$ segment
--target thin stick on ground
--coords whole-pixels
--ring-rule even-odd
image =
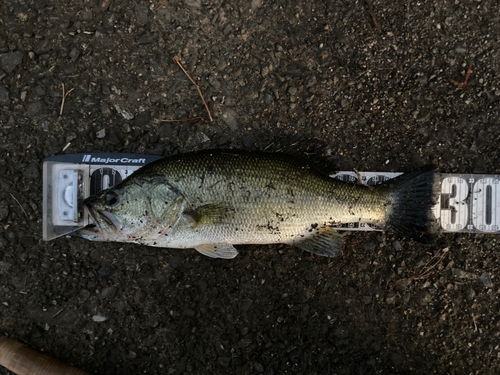
[[[152,10],[153,13],[157,12],[160,8],[165,7],[168,5],[168,1],[166,0],[164,1],[163,1]]]
[[[56,313],[51,317],[53,318],[57,317],[63,310],[64,312],[64,308],[62,309],[61,309]]]
[[[66,97],[75,89],[73,88],[67,92],[65,92],[65,87],[63,82],[62,84],[62,93],[63,91],[62,97],[62,101],[60,109],[60,116],[62,116],[63,111]]]
[[[185,74],[190,80],[196,88],[203,102],[208,114],[210,121],[213,122],[213,118],[212,117],[209,109],[207,105],[199,87],[191,77],[181,64],[180,59],[178,56],[174,56],[173,58],[174,62],[176,62]]]
[[[26,217],[26,218],[30,219],[29,218],[25,210],[18,200],[16,198],[11,192],[10,194],[11,196],[16,202],[22,210]]]
[[[196,120],[201,119],[208,120],[209,118],[205,116],[198,116],[196,117],[187,118],[181,119],[157,119],[158,122],[179,122]]]
[[[354,168],[353,169],[355,172],[357,176],[358,181],[358,185],[359,184],[363,185],[362,178],[358,170]]]
[[[382,29],[375,16],[374,10],[373,8],[373,4],[371,0],[366,0],[367,6],[370,14],[372,18],[373,22],[379,33],[382,33]]]
[[[466,73],[465,78],[463,82],[459,82],[452,80],[451,81],[452,83],[456,85],[458,89],[465,90],[466,87],[469,79],[472,72],[472,64],[470,64]]]

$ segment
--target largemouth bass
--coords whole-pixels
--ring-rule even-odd
[[[90,240],[129,242],[159,247],[178,248],[193,248],[207,256],[230,259],[239,254],[233,245],[286,243],[318,255],[335,256],[341,251],[343,244],[342,237],[335,229],[339,224],[357,222],[372,223],[382,229],[422,242],[430,242],[437,234],[437,223],[431,212],[436,196],[437,171],[430,167],[425,167],[399,177],[375,188],[357,184],[352,184],[333,179],[293,156],[283,154],[210,150],[172,156],[153,162],[138,170],[118,185],[86,199],[84,203],[95,224],[81,230],[77,234]]]

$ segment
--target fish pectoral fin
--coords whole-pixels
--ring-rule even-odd
[[[218,243],[214,244],[204,244],[196,246],[195,249],[202,254],[213,258],[232,259],[238,255],[238,251],[235,249],[233,245],[225,243]]]
[[[342,250],[344,242],[342,236],[336,231],[329,228],[325,228],[318,234],[314,235],[299,242],[292,244],[295,246],[303,250],[319,255],[329,257],[333,257],[338,255]]]
[[[188,214],[193,218],[197,226],[201,226],[210,225],[220,224],[229,214],[231,210],[226,206],[214,204],[209,204],[198,207]]]

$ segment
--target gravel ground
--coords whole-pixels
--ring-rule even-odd
[[[434,162],[443,172],[500,173],[500,4],[497,0],[401,1],[266,1],[178,0],[146,2],[123,0],[53,0],[27,1],[3,0],[0,11],[0,332],[95,374],[360,374],[385,373],[496,374],[500,368],[499,255],[496,235],[442,234],[435,245],[426,246],[382,233],[349,233],[343,256],[331,260],[285,246],[245,246],[234,261],[208,259],[192,250],[159,250],[136,245],[95,243],[76,238],[61,238],[46,243],[41,240],[42,214],[41,160],[53,154],[99,151],[169,154],[207,148],[279,149],[297,141],[319,140],[329,144],[341,170],[401,171]],[[206,115],[196,90],[172,59],[176,54],[199,85],[215,120],[161,123],[156,120]],[[465,90],[459,90],[451,80],[462,82],[471,63],[473,70]],[[68,94],[60,116],[63,86]]]

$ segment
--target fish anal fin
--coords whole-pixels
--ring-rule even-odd
[[[238,251],[235,249],[233,245],[225,243],[218,243],[214,244],[204,244],[196,246],[195,249],[202,254],[213,258],[232,259],[238,255]]]
[[[312,253],[317,255],[329,257],[334,257],[341,253],[343,246],[344,242],[342,236],[336,231],[329,228],[325,228],[319,233],[300,241],[292,244],[301,249]]]

